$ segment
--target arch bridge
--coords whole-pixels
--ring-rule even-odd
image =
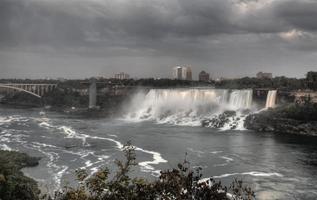
[[[36,84],[12,83],[8,83],[4,84],[0,83],[0,90],[5,92],[8,93],[12,93],[15,91],[17,91],[24,92],[37,97],[40,98],[45,94],[54,90],[57,86],[57,84]]]

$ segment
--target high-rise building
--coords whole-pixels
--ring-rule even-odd
[[[177,66],[173,68],[173,78],[179,80],[183,79],[182,78],[182,67],[178,66]]]
[[[192,71],[191,67],[184,67],[183,70],[183,80],[192,80]]]
[[[118,74],[115,74],[114,78],[117,79],[121,80],[128,79],[131,77],[127,74],[122,72]]]
[[[174,79],[183,80],[192,80],[192,71],[190,67],[187,67],[177,66],[173,68],[173,77]]]
[[[199,81],[206,82],[208,82],[210,79],[210,74],[204,71],[201,71],[199,74]]]

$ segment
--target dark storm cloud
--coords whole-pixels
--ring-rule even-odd
[[[317,31],[317,1],[311,0],[312,1],[306,0],[300,1],[296,0],[292,0],[277,4],[275,11],[277,15],[277,17],[281,18],[290,25],[299,29],[307,31]]]
[[[124,40],[132,40],[137,43],[141,40],[162,39],[174,37],[196,38],[221,34],[270,33],[275,33],[286,31],[291,28],[298,28],[305,31],[315,31],[317,27],[315,20],[317,16],[317,1],[311,1],[277,1],[266,7],[252,10],[252,8],[244,13],[239,12],[239,3],[247,4],[254,1],[207,0],[137,1],[111,1],[103,0],[95,1],[81,0],[77,1],[29,0],[2,0],[0,4],[1,21],[0,38],[1,42],[16,45],[27,43],[40,44],[86,45],[93,43],[103,43],[113,45],[115,38],[119,44],[124,45]]]
[[[14,45],[37,44],[50,44],[61,43],[66,44],[78,43],[84,39],[83,31],[78,19],[74,16],[69,15],[65,15],[58,10],[51,9],[50,7],[43,5],[34,3],[31,1],[9,0],[2,0],[0,4],[0,9],[1,17],[0,21],[1,25],[0,32],[0,41],[5,44]]]
[[[317,26],[317,1],[311,0],[152,0],[42,0],[0,0],[0,59],[4,58],[6,62],[2,61],[0,67],[8,71],[10,65],[21,65],[25,56],[22,52],[31,52],[28,61],[30,66],[45,62],[45,58],[54,55],[57,63],[73,68],[79,67],[80,63],[71,60],[77,56],[91,58],[108,58],[108,63],[119,66],[130,65],[131,61],[137,60],[141,63],[139,67],[144,69],[150,65],[157,68],[167,65],[172,65],[180,63],[199,64],[207,66],[222,65],[231,66],[245,66],[257,64],[260,55],[267,60],[274,59],[283,49],[285,57],[294,54],[286,52],[293,51],[314,54],[317,50],[316,30]],[[91,65],[97,65],[100,69],[103,64],[91,59]],[[18,56],[20,61],[16,63],[7,57],[14,59],[14,55]],[[265,66],[273,63],[263,61],[260,65]],[[41,62],[36,61],[36,54],[41,58]],[[230,64],[228,57],[236,59]],[[120,64],[117,60],[117,56],[121,58]],[[82,69],[79,73],[84,73],[84,66]],[[223,73],[227,73],[229,69]]]

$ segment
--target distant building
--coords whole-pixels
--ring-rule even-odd
[[[183,79],[182,78],[182,67],[178,66],[177,66],[173,68],[173,78],[179,80]]]
[[[183,70],[183,80],[192,80],[192,71],[191,67],[184,67]]]
[[[65,82],[67,80],[64,78],[57,78],[57,80],[61,82]]]
[[[115,77],[113,78],[121,80],[128,79],[131,77],[127,74],[122,72],[118,74],[115,74]]]
[[[177,66],[173,68],[173,77],[174,79],[183,80],[192,80],[192,72],[191,67],[187,67]]]
[[[272,79],[273,77],[272,73],[270,73],[258,72],[256,75],[257,78],[259,79],[263,79],[267,78],[268,79]]]
[[[208,82],[210,79],[210,74],[204,71],[201,71],[199,74],[199,81],[206,82]]]

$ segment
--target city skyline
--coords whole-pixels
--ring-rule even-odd
[[[193,66],[193,77],[196,79],[199,72],[203,70],[211,73],[216,77],[236,78],[246,76],[252,76],[260,71],[272,72],[275,76],[304,77],[307,71],[313,71],[317,69],[317,28],[315,20],[317,16],[317,2],[312,0],[299,1],[295,0],[201,0],[196,1],[186,0],[179,1],[175,0],[140,0],[136,2],[125,0],[116,1],[102,0],[81,0],[75,1],[47,0],[3,0],[0,4],[0,78],[40,78],[47,77],[56,78],[60,77],[69,78],[88,78],[94,76],[111,76],[116,73],[123,71],[135,77],[171,78],[170,67],[180,65],[186,65]]]

